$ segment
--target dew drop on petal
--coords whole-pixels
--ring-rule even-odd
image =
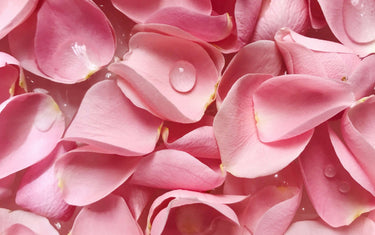
[[[171,69],[169,73],[169,81],[172,88],[178,92],[185,93],[191,91],[194,87],[196,83],[196,70],[194,66],[190,63],[186,61],[182,60],[176,62]]]
[[[106,79],[107,79],[111,78],[112,74],[111,72],[107,72],[105,75]]]
[[[351,186],[349,182],[345,181],[344,181],[340,183],[339,182],[338,189],[339,191],[344,194],[348,193],[351,189]]]
[[[324,175],[328,178],[332,178],[336,176],[337,172],[335,166],[331,165],[327,165],[324,169]]]
[[[58,222],[57,221],[54,225],[57,230],[60,230],[61,228],[61,224]]]

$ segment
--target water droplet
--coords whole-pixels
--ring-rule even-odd
[[[186,61],[180,60],[182,61],[177,61],[172,68],[169,73],[169,81],[173,89],[174,89],[178,92],[185,93],[191,91],[194,87],[196,83],[196,70],[194,66],[190,63]]]
[[[54,107],[47,107],[42,110],[40,110],[35,118],[34,124],[35,122],[35,127],[40,131],[45,132],[49,130],[53,125],[57,119],[60,113],[60,111],[56,103],[53,103],[52,106]]]
[[[331,178],[335,177],[337,173],[336,168],[335,166],[331,165],[327,165],[324,169],[324,174],[327,178]]]
[[[34,88],[33,91],[34,93],[38,93],[47,94],[49,93],[48,90],[41,88]]]
[[[58,231],[59,230],[61,229],[61,224],[58,222],[57,221],[54,225]]]
[[[67,107],[67,104],[65,103],[62,105],[65,107]]]
[[[277,179],[279,176],[278,174],[275,174],[274,177],[275,178]]]
[[[342,193],[346,194],[347,193],[351,190],[351,186],[349,182],[345,181],[344,181],[340,183],[338,187],[338,190]]]
[[[305,212],[306,210],[303,206],[301,209],[302,212]]]
[[[105,75],[105,76],[107,79],[111,78],[112,74],[111,72],[107,72]]]

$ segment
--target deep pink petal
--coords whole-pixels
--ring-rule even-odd
[[[70,218],[74,210],[74,207],[70,206],[63,200],[62,193],[58,186],[58,181],[54,171],[54,162],[58,156],[70,150],[75,146],[70,143],[59,143],[55,149],[46,158],[27,169],[22,178],[15,200],[18,205],[35,213],[50,218],[66,220]]]
[[[161,150],[145,157],[139,162],[139,166],[134,173],[131,179],[131,183],[151,187],[169,189],[184,189],[202,191],[210,190],[221,185],[224,181],[225,175],[220,171],[218,162],[215,164],[217,169],[212,169],[197,159],[186,152],[170,149],[168,150]]]
[[[65,139],[83,142],[103,149],[110,153],[130,156],[147,154],[153,150],[159,135],[158,129],[161,124],[161,120],[153,116],[147,112],[134,106],[123,94],[114,81],[103,81],[96,84],[90,88],[83,99],[80,107],[74,119],[64,135]]]
[[[328,134],[327,125],[316,128],[314,135],[309,144],[299,158],[306,189],[310,199],[320,217],[331,226],[336,227],[347,225],[351,223],[362,214],[374,209],[375,207],[375,200],[373,196],[354,181],[347,171],[342,167],[330,142]]]
[[[306,75],[287,75],[273,78],[261,84],[254,94],[254,111],[257,118],[257,126],[259,137],[262,141],[269,142],[289,138],[303,133],[311,129],[330,118],[351,105],[354,100],[353,94],[351,91],[350,86],[344,83],[324,78]]]
[[[139,158],[133,157],[126,157],[115,155],[111,155],[93,152],[88,150],[79,150],[79,149],[67,153],[58,160],[55,165],[56,175],[58,178],[58,185],[62,191],[64,199],[68,204],[81,206],[90,204],[103,198],[113,191],[123,183],[132,175],[139,160]]]
[[[39,93],[29,93],[27,94],[19,95],[11,98],[4,102],[0,106],[0,178],[4,177],[30,166],[46,157],[53,149],[62,135],[65,128],[64,118],[59,108],[53,99],[47,95]]]
[[[322,11],[317,0],[308,0],[309,12],[310,22],[313,29],[320,29],[327,25],[327,24]]]
[[[130,39],[130,52],[124,56],[124,61],[110,65],[108,69],[122,77],[118,82],[121,89],[134,104],[147,110],[163,119],[185,123],[195,122],[201,119],[206,108],[212,101],[213,95],[215,91],[215,85],[218,81],[219,73],[215,64],[205,49],[196,43],[183,39],[152,33],[137,33]],[[173,48],[179,48],[178,52]],[[147,68],[143,64],[148,64]]]
[[[271,75],[246,75],[236,82],[225,99],[214,121],[214,130],[221,156],[223,166],[225,170],[236,176],[240,177],[253,178],[268,175],[277,172],[286,166],[291,162],[298,157],[308,142],[312,134],[312,130],[293,138],[271,143],[264,143],[259,140],[257,133],[256,120],[253,109],[252,95],[259,85],[271,77]]]
[[[130,211],[125,201],[120,196],[110,195],[105,198],[93,204],[83,208],[76,218],[70,233],[72,235],[80,235],[82,234],[99,235],[107,234],[116,235],[130,234],[135,235],[141,235],[143,234],[139,226],[132,216]]]
[[[7,34],[25,20],[32,12],[35,8],[38,2],[37,0],[13,0],[11,5],[7,0],[3,0],[1,1],[0,2],[0,39],[7,35]]]
[[[2,200],[10,197],[13,193],[13,188],[15,184],[16,176],[16,174],[12,174],[4,178],[0,179],[0,200]]]
[[[115,41],[111,25],[102,11],[92,2],[87,0],[83,1],[74,0],[72,1],[53,1],[47,0],[42,5],[38,12],[35,36],[35,55],[39,68],[46,74],[54,79],[54,81],[66,83],[75,83],[85,79],[100,68],[110,62],[114,54],[115,48]]]
[[[0,52],[0,104],[11,96],[15,95],[14,94],[16,83],[20,77],[22,73],[22,69],[20,67],[19,63],[15,58],[8,54],[3,52]]]

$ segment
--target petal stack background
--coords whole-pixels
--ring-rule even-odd
[[[306,234],[375,234],[375,54],[375,0],[231,0],[227,1],[215,0],[136,0],[0,0],[0,234],[138,235],[199,234],[245,235]]]

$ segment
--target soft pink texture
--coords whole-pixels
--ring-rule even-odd
[[[109,70],[117,74],[122,78],[118,80],[119,86],[125,94],[134,104],[147,110],[162,119],[185,123],[189,123],[199,121],[202,117],[207,105],[212,102],[212,97],[215,91],[215,86],[219,77],[219,72],[215,64],[206,50],[198,44],[187,40],[153,33],[137,33],[131,39],[129,43],[130,51],[124,57],[124,61],[109,65]],[[191,90],[187,92],[178,92],[171,86],[170,79],[170,73],[174,67],[181,61],[189,63],[195,68],[195,84]],[[176,51],[174,48],[180,48]]]
[[[294,222],[289,228],[285,235],[302,235],[300,234],[309,235],[323,234],[326,235],[349,235],[370,234],[374,234],[375,230],[375,223],[371,220],[367,218],[362,216],[352,223],[351,225],[339,228],[333,228],[329,226],[322,221],[318,220],[310,220]]]
[[[106,234],[117,235],[129,234],[136,235],[141,235],[143,234],[141,229],[132,216],[130,211],[123,198],[114,195],[110,195],[95,203],[90,205],[83,208],[77,216],[74,222],[70,235],[80,235],[84,234],[97,235],[102,235]]]
[[[374,161],[375,147],[374,125],[375,125],[373,118],[375,114],[375,96],[366,97],[356,103],[344,113],[341,124],[341,129],[343,138],[351,153],[353,158],[352,161],[356,163],[350,164],[351,168],[359,168],[362,176],[357,176],[356,178],[360,177],[359,182],[366,185],[363,186],[373,193],[375,192],[375,173],[372,167],[375,163]]]
[[[40,9],[36,12],[25,22],[19,27],[11,33],[9,39],[11,51],[24,67],[28,70],[38,75],[56,82],[65,83],[76,83],[85,80],[92,74],[111,61],[115,51],[115,40],[112,28],[107,18],[94,3],[88,0],[80,1],[52,1],[48,0],[43,2]],[[97,42],[101,45],[99,48]]]
[[[257,118],[257,126],[259,138],[265,142],[270,142],[285,139],[299,135],[311,129],[330,118],[351,105],[354,100],[354,96],[348,84],[324,78],[307,75],[299,75],[287,75],[272,78],[260,85],[254,93],[254,112]]]
[[[174,149],[186,152],[198,158],[207,158],[220,159],[220,155],[214,134],[213,127],[211,126],[201,126],[189,132],[180,138],[173,141],[168,141],[169,129],[167,128],[162,131],[162,136],[164,143],[168,149]]]
[[[308,6],[307,1],[303,0],[302,1],[288,0],[264,0],[262,3],[262,7],[256,26],[254,30],[254,34],[252,40],[255,41],[264,39],[268,40],[272,40],[275,34],[279,29],[284,27],[288,27],[297,32],[301,33],[305,32],[308,28],[309,24],[308,13]]]
[[[239,224],[238,219],[235,213],[227,204],[232,204],[243,200],[246,197],[238,196],[228,196],[207,194],[182,190],[174,190],[166,193],[156,199],[152,205],[148,217],[148,224],[146,234],[158,235],[162,234],[169,235],[180,233],[193,233],[224,234],[239,234]]]
[[[5,0],[1,0],[0,3],[0,40],[5,36],[12,30],[24,21],[30,15],[37,5],[38,0],[15,0],[11,1]]]
[[[240,50],[235,55],[224,72],[219,84],[218,89],[216,102],[220,104],[227,94],[232,85],[242,76],[249,73],[254,74],[268,74],[276,76],[284,73],[284,63],[280,54],[274,42],[266,40],[262,40],[260,41],[254,42],[245,46]]]
[[[70,206],[63,200],[62,193],[58,185],[58,181],[54,171],[54,161],[61,155],[75,147],[76,144],[60,142],[52,152],[46,158],[27,169],[21,180],[20,185],[15,198],[16,203],[23,208],[35,213],[49,218],[66,220],[70,218],[74,210],[74,207]]]
[[[10,234],[14,235],[13,231],[14,232],[25,232],[20,234],[30,235],[35,234],[40,234],[57,235],[59,234],[49,222],[47,218],[28,212],[19,210],[13,211],[6,209],[0,208],[0,233]]]
[[[183,189],[199,191],[205,191],[213,189],[221,185],[225,178],[225,173],[221,171],[219,166],[220,162],[215,160],[200,161],[193,156],[185,152],[171,149],[157,151],[147,156],[142,158],[130,181],[132,183],[156,188],[171,189]]]
[[[299,158],[306,189],[310,199],[320,217],[328,224],[333,227],[337,227],[347,225],[351,223],[359,216],[363,213],[373,210],[375,207],[375,200],[373,196],[352,179],[348,172],[343,168],[338,159],[329,139],[327,125],[323,125],[315,129],[314,135],[305,150]]]
[[[64,119],[60,110],[57,105],[51,97],[47,95],[39,93],[29,93],[13,97],[4,102],[0,106],[0,179],[32,165],[46,157],[52,151],[62,135],[65,128]]]
[[[16,84],[18,80],[23,74],[23,73],[18,61],[15,58],[8,54],[3,52],[0,52],[0,103],[1,103],[10,97],[14,95],[14,91]]]
[[[240,177],[253,178],[268,175],[276,172],[282,169],[295,159],[303,150],[312,135],[312,130],[298,136],[280,141],[268,143],[261,142],[257,134],[256,118],[253,109],[253,92],[265,81],[271,78],[271,75],[258,75],[254,74],[244,76],[237,81],[229,92],[214,120],[214,130],[219,148],[224,169],[234,175]]]
[[[107,152],[122,155],[132,156],[150,153],[154,148],[159,136],[159,127],[162,121],[143,110],[134,106],[124,95],[114,80],[98,82],[88,90],[74,119],[64,135],[64,139],[82,142],[101,148]]]
[[[348,47],[353,49],[356,53],[362,57],[364,57],[371,53],[375,52],[374,48],[375,42],[375,17],[373,13],[375,9],[375,2],[371,0],[363,0],[359,1],[355,0],[351,1],[347,0],[330,1],[318,0],[326,20],[333,33],[341,43]]]
[[[79,149],[71,151],[63,155],[56,163],[55,168],[58,181],[58,185],[62,191],[63,197],[66,202],[72,205],[83,206],[97,201],[108,195],[126,181],[133,173],[139,161],[139,158],[133,157],[128,157],[98,153],[89,149]]]
[[[275,37],[276,43],[284,59],[289,74],[309,74],[317,76],[325,77],[344,82],[349,84],[351,87],[356,99],[358,99],[371,93],[375,84],[375,74],[372,69],[375,63],[375,56],[370,56],[361,61],[357,55],[353,53],[351,49],[344,46],[338,43],[306,37],[298,34],[290,29],[283,29],[278,32]]]

